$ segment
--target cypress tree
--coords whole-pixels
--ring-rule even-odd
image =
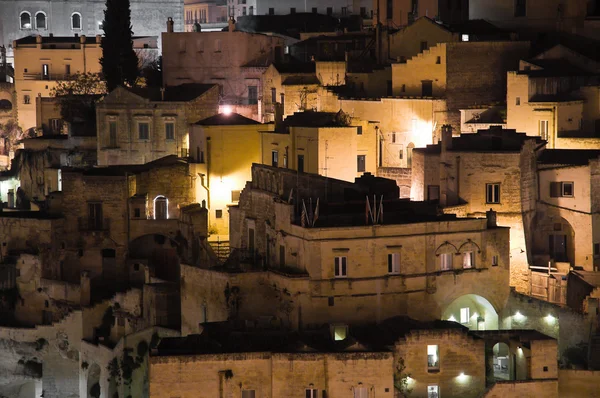
[[[107,0],[103,24],[104,36],[102,42],[103,55],[100,61],[102,68],[102,72],[107,84],[107,88],[109,92],[116,88],[119,85],[126,85],[133,86],[138,76],[138,59],[133,49],[130,2],[129,0]]]

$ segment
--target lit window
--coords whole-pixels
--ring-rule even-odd
[[[500,183],[489,183],[491,184],[486,184],[486,203],[491,204],[496,204],[500,203]]]
[[[438,345],[428,345],[427,348],[427,362],[428,370],[438,370],[439,368],[439,356]]]
[[[461,39],[464,42],[468,42],[469,40],[469,35],[467,34],[462,34]]]
[[[343,256],[339,256],[334,258],[334,275],[336,278],[345,277],[347,276],[347,257]]]
[[[138,138],[141,140],[148,140],[149,138],[149,124],[145,122],[142,122],[138,123]]]
[[[341,341],[346,339],[347,337],[347,333],[348,329],[346,325],[335,325],[334,327],[333,325],[333,330],[334,340],[337,341]]]
[[[398,274],[400,271],[400,253],[391,253],[389,254],[388,255],[388,273],[391,274]]]
[[[276,150],[272,150],[272,158],[271,165],[274,167],[278,167],[278,151]]]
[[[355,387],[354,390],[354,398],[368,398],[368,391],[366,387]]]
[[[451,270],[453,267],[452,268],[452,263],[453,253],[443,253],[441,254],[440,255],[440,269],[443,271]]]
[[[77,13],[73,13],[71,17],[71,26],[72,30],[81,30],[81,14]]]
[[[473,268],[475,265],[475,255],[473,251],[463,252],[463,268],[466,269]]]
[[[550,197],[574,197],[574,182],[550,182]]]
[[[542,139],[548,141],[549,136],[548,131],[549,133],[549,121],[547,120],[540,120],[539,123],[539,134]]]
[[[440,398],[439,393],[439,387],[436,385],[432,385],[427,387],[427,398]]]
[[[467,308],[461,308],[460,311],[460,323],[465,324],[470,322],[470,308],[466,307]]]
[[[31,29],[32,25],[31,24],[31,14],[28,12],[25,11],[20,14],[20,28],[23,29]]]

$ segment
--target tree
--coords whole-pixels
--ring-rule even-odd
[[[138,76],[138,60],[133,48],[133,35],[131,21],[130,0],[107,0],[104,15],[103,28],[105,35],[102,41],[103,56],[100,60],[102,68],[102,72],[107,83],[107,87],[109,91],[114,90],[117,86],[122,85],[134,86]]]
[[[396,367],[396,371],[394,373],[394,385],[395,389],[400,397],[408,397],[412,391],[412,389],[408,387],[410,375],[405,372],[406,368],[403,358],[400,358]]]
[[[8,155],[11,150],[15,150],[18,141],[35,136],[33,129],[29,131],[25,132],[19,127],[16,121],[11,119],[4,124],[0,124],[0,155]]]
[[[50,94],[57,99],[57,104],[60,108],[61,118],[65,121],[71,124],[78,122],[85,122],[86,124],[95,126],[96,115],[95,110],[95,103],[98,95],[106,94],[106,84],[99,74],[91,73],[79,73],[72,76],[70,80],[61,81],[51,90]]]

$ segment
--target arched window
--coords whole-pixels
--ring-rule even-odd
[[[71,29],[74,30],[81,30],[81,14],[76,12],[72,14],[71,19]]]
[[[31,15],[28,11],[23,11],[20,15],[20,28],[23,29],[30,29],[32,28],[31,21]]]
[[[36,25],[36,29],[47,29],[47,18],[45,13],[41,11],[39,11],[36,15],[35,19]]]

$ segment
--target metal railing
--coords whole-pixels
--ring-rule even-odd
[[[75,80],[75,75],[71,74],[64,74],[52,73],[48,74],[38,73],[23,73],[24,80],[41,80],[52,81],[71,80]]]
[[[78,220],[79,231],[110,231],[110,218],[97,219],[93,219],[82,217],[81,216]]]

